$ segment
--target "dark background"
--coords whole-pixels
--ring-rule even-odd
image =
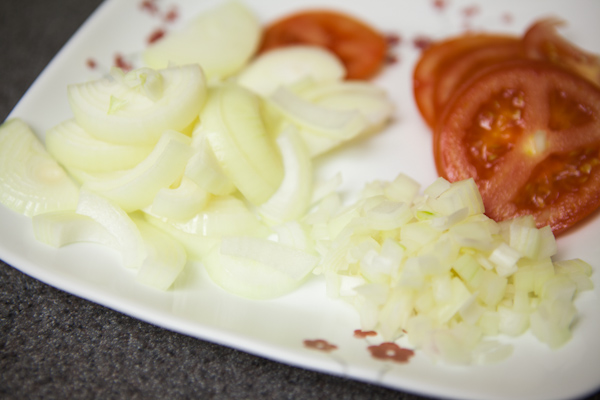
[[[114,399],[194,398],[211,399],[391,399],[422,400],[426,398],[380,387],[292,367],[156,327],[63,292],[29,277],[0,261],[0,399],[87,399],[91,398]],[[0,0],[0,122],[4,120],[34,80],[67,40],[102,1],[96,0]],[[600,400],[600,393],[588,398]]]

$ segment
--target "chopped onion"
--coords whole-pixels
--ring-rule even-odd
[[[102,225],[90,217],[85,215],[78,214],[74,211],[56,211],[36,215],[32,217],[33,229],[36,239],[53,247],[62,247],[74,243],[85,242],[96,243],[113,248],[118,249],[118,243],[115,237]]]

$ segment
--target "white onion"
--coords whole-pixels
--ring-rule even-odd
[[[221,80],[233,74],[243,67],[254,54],[259,44],[262,32],[261,26],[255,15],[240,1],[227,1],[203,12],[194,19],[188,22],[182,30],[170,33],[147,48],[143,54],[144,61],[153,68],[164,68],[171,64],[179,65],[198,64],[202,67],[209,81]]]
[[[54,211],[75,209],[78,201],[78,187],[45,149],[37,137],[26,123],[19,119],[12,119],[0,125],[0,202],[15,212],[29,216]]]
[[[203,73],[198,65],[191,64],[179,67],[172,67],[157,71],[162,79],[163,90],[160,98],[148,97],[144,84],[132,88],[125,79],[117,80],[110,76],[96,80],[70,85],[68,89],[69,102],[76,121],[89,134],[101,140],[114,143],[152,145],[156,143],[165,130],[182,130],[189,126],[198,115],[206,97],[206,85]],[[135,70],[128,73],[137,76]]]

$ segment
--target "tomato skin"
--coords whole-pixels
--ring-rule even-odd
[[[385,63],[388,49],[386,38],[380,33],[368,25],[348,15],[334,11],[317,9],[295,13],[276,21],[265,29],[259,53],[275,48],[296,44],[310,44],[327,48],[339,57],[346,67],[347,72],[346,79],[369,79],[376,75]]]
[[[543,60],[562,67],[575,73],[587,79],[591,82],[600,87],[600,57],[594,54],[589,53],[577,47],[559,35],[556,29],[566,23],[558,18],[546,18],[538,21],[533,24],[528,28],[523,37],[523,43],[527,56],[532,59]]]
[[[520,41],[517,37],[505,35],[483,34],[465,34],[435,43],[423,52],[413,72],[413,94],[419,110],[423,118],[430,128],[434,128],[442,108],[449,97],[449,93],[462,83],[466,75],[462,76],[457,74],[468,73],[469,67],[466,71],[452,70],[453,66],[458,65],[471,53],[499,46],[513,46]],[[474,63],[473,68],[482,63],[484,59],[477,59]],[[449,71],[453,71],[450,77],[445,74]],[[450,80],[455,81],[450,84]]]
[[[529,214],[534,215],[538,228],[549,224],[555,234],[559,234],[590,214],[600,206],[600,90],[583,78],[545,62],[522,60],[513,62],[506,62],[487,69],[467,83],[452,97],[434,134],[434,154],[438,173],[450,181],[456,181],[473,177],[478,186],[483,199],[487,215],[498,221]]]

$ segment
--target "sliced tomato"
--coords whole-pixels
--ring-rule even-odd
[[[510,36],[486,34],[467,34],[434,43],[423,52],[413,72],[413,91],[417,106],[423,118],[431,128],[435,127],[440,106],[436,106],[438,86],[442,76],[457,62],[465,58],[467,54],[483,49],[506,45],[511,46],[520,39]],[[447,97],[448,88],[444,87],[442,97]],[[452,78],[456,82],[463,78],[459,78]]]
[[[436,116],[441,115],[449,99],[460,86],[487,67],[495,65],[505,61],[516,60],[525,58],[525,54],[521,40],[515,38],[493,44],[478,47],[464,53],[457,59],[447,63],[438,75],[434,95],[434,111]]]
[[[555,234],[562,232],[600,207],[600,90],[591,83],[575,74],[545,62],[522,60],[491,67],[460,89],[450,101],[434,135],[434,153],[438,173],[452,182],[473,177],[481,192],[487,215],[498,221],[529,214],[533,215],[539,228],[548,224]]]
[[[537,21],[526,32],[523,38],[524,44],[528,57],[547,61],[570,70],[589,80],[600,87],[600,57],[594,54],[589,53],[577,47],[559,35],[557,28],[564,25],[564,21],[554,18],[548,18]]]
[[[264,31],[263,40],[259,53],[278,47],[299,44],[309,44],[327,48],[338,56],[345,66],[347,71],[346,79],[369,79],[379,72],[385,62],[387,54],[387,42],[385,37],[376,30],[365,23],[348,15],[339,12],[327,10],[306,10],[285,17],[268,26]]]

